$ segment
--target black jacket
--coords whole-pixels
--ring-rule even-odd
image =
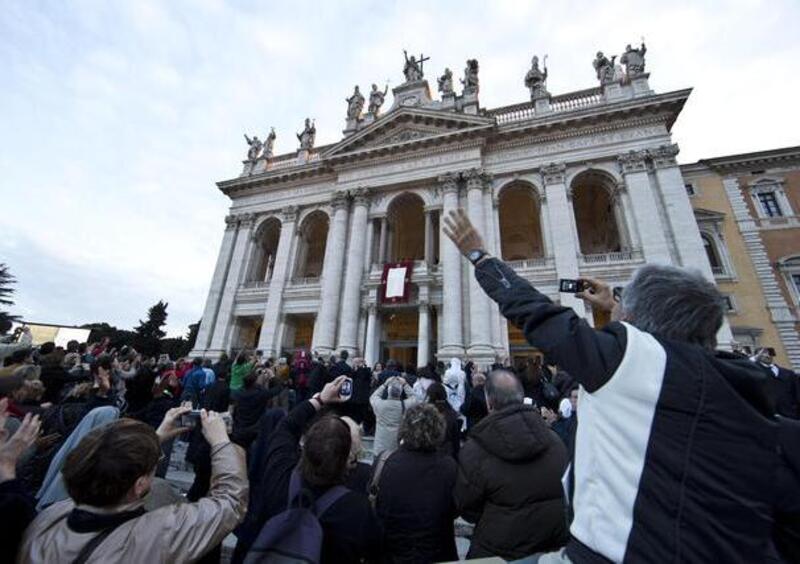
[[[376,511],[383,525],[384,537],[383,562],[424,563],[458,560],[453,524],[455,516],[455,509],[451,493],[456,480],[457,466],[452,458],[437,452],[426,452],[410,451],[401,447],[388,458],[380,477]]]
[[[631,561],[760,562],[773,550],[771,540],[777,470],[781,465],[778,453],[778,427],[767,388],[768,373],[749,361],[728,353],[714,353],[695,345],[661,338],[615,321],[596,331],[570,309],[555,304],[497,259],[488,259],[475,268],[478,281],[510,321],[522,329],[528,342],[544,352],[549,361],[568,371],[581,386],[579,398],[580,421],[575,439],[574,514],[567,554],[575,562]]]
[[[260,508],[257,516],[247,516],[257,531],[271,518],[287,508],[289,483],[292,472],[300,460],[300,438],[306,427],[317,414],[312,402],[304,401],[296,406],[278,425],[269,439],[263,472],[252,468],[250,470],[267,477],[261,488],[262,496],[266,501]],[[342,562],[357,562],[363,558],[379,554],[381,533],[366,495],[350,492],[333,504],[320,520],[324,535],[321,563]],[[252,544],[252,539],[239,538],[232,562],[241,562]],[[316,495],[321,495],[324,491],[312,491]]]
[[[488,409],[486,403],[484,385],[480,385],[472,388],[465,400],[460,409],[461,413],[466,417],[468,430],[471,429],[485,417],[488,413]]]
[[[278,395],[283,391],[283,387],[279,385],[266,389],[259,385],[255,385],[250,388],[245,388],[240,391],[236,399],[236,405],[233,418],[233,428],[235,434],[244,434],[248,436],[247,447],[258,433],[258,424],[268,405],[269,400]]]
[[[556,434],[547,427],[535,407],[519,404],[491,413],[471,431],[470,438],[461,450],[458,477],[454,493],[455,499],[463,518],[477,524],[467,558],[477,558],[495,555],[508,560],[514,560],[539,552],[554,550],[564,545],[567,539],[565,507],[561,478],[567,464],[566,449]]]
[[[782,367],[778,367],[778,373],[776,377],[772,372],[770,368],[766,368],[770,371],[771,378],[768,379],[770,393],[775,403],[776,413],[784,417],[795,419],[800,419],[800,382],[797,375],[792,371]]]
[[[372,370],[369,367],[363,366],[356,369],[352,376],[353,382],[353,394],[350,403],[362,405],[368,404],[371,393]]]

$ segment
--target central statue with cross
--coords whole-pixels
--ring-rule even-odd
[[[421,53],[418,61],[413,54],[409,57],[406,50],[404,50],[405,63],[403,71],[406,82],[415,82],[423,79],[423,62],[430,60],[430,57],[426,57]]]

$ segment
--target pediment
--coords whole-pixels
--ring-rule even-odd
[[[697,221],[716,222],[724,221],[725,215],[723,212],[720,212],[703,208],[697,208],[693,210],[695,217]]]
[[[426,139],[441,138],[456,134],[460,135],[493,127],[495,123],[494,119],[481,116],[464,114],[451,111],[410,108],[398,108],[327,150],[321,157],[325,158],[369,152],[375,149],[413,145]]]

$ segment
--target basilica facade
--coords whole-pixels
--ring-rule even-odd
[[[425,58],[405,57],[405,82],[394,89],[391,107],[381,112],[386,91],[373,86],[366,99],[357,89],[349,99],[343,138],[333,145],[314,146],[315,124],[307,119],[295,154],[272,155],[272,141],[252,139],[241,176],[217,184],[232,201],[193,355],[212,356],[246,346],[276,357],[301,348],[325,354],[345,349],[371,363],[390,358],[421,366],[432,360],[467,356],[481,363],[530,353],[520,331],[507,323],[473,278],[471,268],[441,231],[443,215],[462,206],[487,240],[488,248],[553,299],[571,307],[593,324],[608,322],[570,294],[558,293],[558,279],[591,276],[622,286],[643,263],[666,263],[696,268],[713,281],[713,275],[678,162],[670,132],[691,91],[652,92],[644,66],[644,50],[628,47],[625,70],[599,53],[595,63],[597,87],[556,96],[547,92],[547,73],[534,57],[530,70],[521,69],[520,92],[530,91],[521,104],[488,109],[479,105],[479,62],[468,60],[461,93],[455,91],[449,69],[437,80],[439,96],[433,97],[422,67]],[[407,265],[406,288],[401,299],[386,300],[386,265]],[[723,344],[731,340],[727,324],[718,336]]]

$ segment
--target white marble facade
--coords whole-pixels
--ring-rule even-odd
[[[564,95],[474,113],[467,108],[430,100],[430,96],[413,97],[411,105],[395,104],[387,114],[367,120],[338,143],[246,165],[243,176],[217,184],[232,202],[193,355],[216,356],[223,351],[247,346],[261,349],[271,357],[295,347],[296,319],[313,320],[312,350],[325,354],[343,349],[365,357],[370,364],[383,359],[388,319],[400,311],[416,315],[417,364],[464,355],[482,362],[509,355],[509,331],[496,306],[481,292],[466,261],[440,232],[442,215],[461,206],[485,235],[491,252],[500,256],[503,231],[497,206],[505,188],[515,186],[530,190],[538,205],[542,242],[541,256],[513,262],[518,271],[548,295],[593,320],[579,300],[557,291],[557,279],[589,275],[623,285],[639,265],[656,262],[695,267],[714,280],[676,160],[678,150],[671,140],[671,129],[691,90],[655,94],[640,78]],[[424,212],[424,255],[414,262],[412,299],[405,305],[385,306],[378,299],[381,272],[393,234],[387,224],[393,201],[416,194]],[[579,198],[588,178],[608,191],[609,209],[619,233],[619,250],[582,254],[573,198]],[[321,272],[302,277],[297,264],[318,249],[304,239],[303,222],[313,214],[327,218],[328,227]],[[266,221],[281,228],[268,258],[260,257],[258,233]],[[727,325],[719,335],[722,343],[731,340]],[[254,280],[254,264],[269,264]]]

